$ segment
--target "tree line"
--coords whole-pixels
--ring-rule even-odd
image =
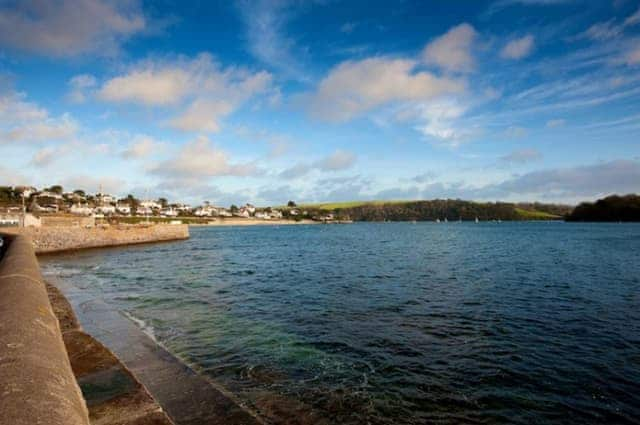
[[[578,205],[567,218],[567,221],[581,221],[604,222],[636,222],[640,221],[640,196],[632,194],[624,196],[612,195],[596,201],[592,203],[586,202]]]

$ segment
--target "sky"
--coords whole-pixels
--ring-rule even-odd
[[[281,205],[290,200],[305,202],[455,198],[483,201],[530,201],[576,203],[614,193],[640,192],[640,2],[636,0],[350,1],[318,0],[191,1],[0,0],[0,185],[63,185],[65,189],[104,190],[121,196],[160,197],[191,203]]]

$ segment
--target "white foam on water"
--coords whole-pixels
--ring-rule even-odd
[[[157,344],[162,347],[166,349],[158,340],[155,333],[154,328],[145,321],[137,317],[126,311],[122,311],[122,314],[137,325],[139,328]]]

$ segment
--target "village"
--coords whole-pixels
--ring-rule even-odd
[[[334,214],[328,213],[321,213],[298,208],[294,201],[289,201],[286,207],[257,207],[249,203],[241,206],[232,205],[228,207],[217,206],[207,201],[195,207],[184,203],[171,203],[166,198],[150,199],[139,199],[131,194],[123,198],[99,191],[93,195],[82,190],[64,191],[63,186],[55,185],[43,189],[27,186],[0,186],[0,207],[2,211],[0,218],[0,225],[11,225],[20,220],[24,220],[24,216],[64,216],[90,217],[94,219],[131,221],[168,219],[177,220],[184,219],[188,221],[196,219],[217,221],[245,219],[261,221],[293,220],[298,221],[307,220],[329,222],[335,220]]]

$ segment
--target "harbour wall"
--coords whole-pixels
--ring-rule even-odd
[[[89,425],[88,409],[73,373],[62,336],[59,323],[51,307],[32,244],[28,236],[3,234],[3,254],[0,263],[0,347],[0,424],[23,425],[40,424]]]
[[[52,226],[17,228],[12,229],[11,232],[26,235],[32,240],[36,254],[42,254],[76,250],[80,249],[106,247],[167,241],[189,239],[189,225],[181,224],[157,224],[155,225],[125,225],[103,226],[88,228],[76,226]]]

